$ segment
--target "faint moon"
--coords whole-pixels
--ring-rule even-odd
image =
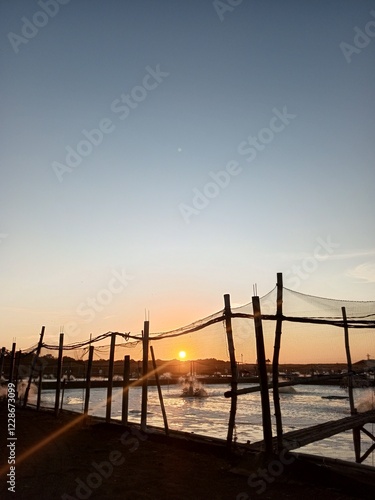
[[[179,148],[177,150],[179,153],[183,151],[181,150],[183,149]]]

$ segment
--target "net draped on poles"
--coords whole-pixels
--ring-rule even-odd
[[[301,293],[284,287],[283,292],[282,340],[280,354],[280,363],[323,363],[346,362],[343,338],[343,326],[342,307],[346,307],[346,312],[353,360],[364,359],[375,352],[375,301],[353,301],[323,298]],[[154,346],[156,356],[160,359],[180,361],[177,354],[182,350],[186,351],[188,360],[202,360],[206,359],[229,360],[225,324],[224,309],[182,327],[167,331],[153,332],[150,324],[150,345]],[[255,338],[252,301],[242,306],[231,308],[234,346],[238,363],[256,363]],[[268,359],[272,359],[276,317],[276,303],[277,291],[276,287],[260,299],[266,354]],[[107,332],[86,340],[64,345],[64,354],[77,359],[85,359],[90,345],[94,345],[96,356],[107,360],[112,332]],[[130,354],[132,358],[142,359],[142,334],[133,334],[129,332],[116,332],[116,358],[124,354]],[[49,353],[55,356],[59,345],[43,343],[42,355]],[[24,353],[34,353],[37,346],[33,346]]]

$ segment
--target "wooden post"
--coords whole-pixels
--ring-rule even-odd
[[[272,375],[273,399],[275,412],[277,436],[277,446],[279,453],[283,447],[283,438],[282,419],[280,406],[279,387],[279,356],[281,343],[282,327],[282,313],[283,291],[283,278],[282,273],[277,273],[277,307],[276,312],[277,320],[276,318],[275,340],[272,367]]]
[[[261,315],[259,296],[254,296],[252,299],[254,318],[257,353],[257,360],[261,395],[262,413],[263,434],[265,445],[265,452],[267,456],[271,455],[273,451],[272,440],[272,429],[268,385],[266,361],[264,343]]]
[[[89,350],[89,354],[87,370],[86,377],[85,401],[84,406],[84,413],[87,417],[88,414],[89,406],[90,395],[91,381],[91,377],[93,360],[94,350],[94,346],[90,345]]]
[[[130,371],[130,356],[125,354],[124,358],[123,381],[122,407],[122,421],[123,425],[128,425],[128,415],[129,397],[129,393]]]
[[[353,389],[352,366],[351,355],[350,351],[349,338],[349,331],[347,322],[346,307],[341,307],[344,327],[344,332],[345,346],[347,361],[348,383],[348,390],[349,400],[351,415],[357,414],[357,411],[355,407]],[[353,440],[355,455],[355,459],[357,463],[360,463],[361,453],[361,441],[360,428],[353,428]]]
[[[353,440],[355,455],[355,459],[357,463],[361,463],[361,429],[358,427],[354,428],[353,429]]]
[[[36,408],[38,412],[40,409],[41,399],[42,387],[42,383],[43,371],[41,370],[39,374],[38,386],[37,397],[37,403]]]
[[[5,358],[5,354],[6,348],[4,347],[3,346],[1,350],[0,361],[0,379],[3,374],[3,370]]]
[[[226,330],[231,370],[231,388],[232,392],[230,413],[228,425],[227,440],[227,447],[230,452],[232,446],[237,404],[237,395],[238,373],[237,365],[235,355],[235,351],[233,339],[231,316],[230,295],[225,293],[224,298],[224,303],[225,307],[224,312],[225,316]]]
[[[65,391],[65,389],[67,382],[65,376],[62,382],[61,399],[60,406],[60,410],[64,409],[63,408],[63,403]]]
[[[159,377],[153,349],[153,346],[150,346],[153,368],[155,376],[160,404],[164,423],[165,432],[168,437],[169,435],[169,431],[166,413],[162,394]]]
[[[63,351],[64,334],[60,332],[59,343],[59,350],[58,357],[57,372],[55,403],[55,416],[57,417],[59,413],[59,405],[61,386],[62,371]]]
[[[351,415],[353,415],[357,413],[354,402],[353,388],[352,369],[352,365],[350,349],[349,340],[349,334],[347,320],[346,312],[346,308],[342,306],[342,313],[344,328],[345,347],[347,360],[348,382],[348,386],[349,400]]]
[[[26,407],[31,384],[34,373],[36,363],[40,355],[41,350],[44,336],[45,328],[45,326],[42,326],[40,336],[36,353],[33,357],[33,358],[30,370],[29,378],[26,390],[24,399],[23,406]]]
[[[13,377],[16,388],[16,397],[21,403],[22,395],[19,394],[18,388],[19,390],[19,368],[21,357],[22,351],[18,350],[15,354],[14,369],[14,373]]]
[[[111,415],[112,393],[113,386],[114,366],[115,345],[116,339],[116,333],[112,333],[111,336],[110,357],[109,361],[108,376],[107,397],[106,416],[106,422],[109,423],[110,421]]]
[[[17,384],[19,380],[19,368],[22,355],[22,350],[18,350],[16,353],[15,358],[15,378]]]
[[[141,431],[146,432],[147,428],[147,402],[148,380],[148,360],[149,338],[149,321],[144,321],[143,340],[143,351],[142,374],[142,389],[141,412]]]
[[[11,353],[10,362],[9,372],[8,383],[13,383],[14,371],[15,357],[16,347],[16,343],[13,343],[12,345],[12,349]]]

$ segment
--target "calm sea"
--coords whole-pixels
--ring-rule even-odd
[[[163,386],[163,397],[170,429],[226,439],[230,401],[222,396],[229,388],[228,384],[216,385],[206,384],[205,388],[210,396],[205,399],[181,398],[181,387],[175,385]],[[296,392],[292,394],[280,394],[284,432],[298,429],[325,422],[342,418],[349,415],[349,401],[345,399],[326,399],[321,396],[348,396],[344,390],[336,386],[301,386],[293,386]],[[239,396],[235,430],[238,442],[257,441],[263,438],[261,419],[261,405],[259,392]],[[318,442],[314,443],[297,450],[306,453],[310,453],[322,456],[354,461],[354,452],[351,430]],[[147,424],[163,428],[163,421],[156,387],[149,387]],[[84,389],[70,389],[65,391],[63,408],[79,412],[83,412],[84,396]],[[91,389],[89,414],[105,417],[106,389]],[[141,388],[132,388],[129,393],[129,422],[140,423]],[[356,389],[354,393],[356,406],[368,410],[375,400],[374,389]],[[122,388],[113,388],[112,418],[121,420]],[[55,395],[54,391],[43,391],[42,406],[53,407]],[[362,432],[362,452],[368,449],[373,442]],[[375,456],[373,452],[364,463],[375,467]],[[375,424],[367,424],[366,428],[375,435]],[[272,416],[273,422],[275,429],[275,420]],[[272,392],[270,395],[272,405]]]

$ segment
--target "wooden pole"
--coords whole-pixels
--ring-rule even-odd
[[[63,403],[65,391],[65,389],[67,382],[65,376],[62,382],[61,399],[60,406],[60,410],[64,409],[63,408]]]
[[[129,397],[129,393],[130,371],[130,356],[125,354],[124,358],[123,381],[122,407],[122,421],[123,425],[128,425],[128,417]]]
[[[282,419],[280,406],[279,387],[279,356],[281,344],[282,326],[282,313],[283,291],[283,278],[282,273],[277,273],[277,305],[276,312],[277,320],[276,318],[275,340],[272,367],[272,375],[273,397],[274,406],[276,422],[277,440],[277,447],[279,452],[283,449],[283,438]]]
[[[19,370],[22,354],[22,350],[18,350],[16,353],[15,358],[15,377],[17,383],[19,380]]]
[[[3,374],[3,370],[5,358],[5,354],[6,348],[4,347],[3,346],[1,350],[0,361],[0,379]]]
[[[357,414],[357,411],[355,407],[353,389],[352,366],[349,339],[349,332],[347,320],[346,309],[345,307],[341,307],[344,327],[344,332],[345,346],[347,361],[348,383],[348,390],[349,400],[351,415]],[[357,463],[360,463],[361,453],[361,439],[360,428],[353,428],[353,440],[355,455],[355,459]]]
[[[355,456],[356,463],[361,463],[361,431],[359,427],[355,427],[357,428],[353,428],[353,442],[354,446]]]
[[[89,350],[89,354],[87,370],[86,377],[85,399],[84,408],[84,413],[87,417],[88,414],[89,406],[90,395],[91,381],[92,368],[94,351],[94,346],[90,345]]]
[[[142,375],[142,390],[141,413],[141,431],[146,432],[147,428],[147,402],[148,380],[148,360],[149,338],[149,321],[144,321],[143,340],[143,352]]]
[[[12,348],[10,360],[9,374],[8,381],[9,383],[13,383],[14,371],[15,357],[16,347],[16,343],[12,343]]]
[[[41,370],[39,373],[38,387],[37,396],[37,403],[36,408],[38,412],[40,409],[41,400],[42,386],[43,371]]]
[[[22,352],[21,350],[17,350],[15,354],[14,374],[14,378],[16,387],[16,398],[18,398],[21,402],[21,397],[19,397],[18,387],[19,379],[19,368]]]
[[[224,309],[226,328],[227,340],[230,360],[231,372],[231,390],[233,391],[231,399],[230,415],[229,417],[227,437],[227,447],[230,452],[232,446],[237,404],[237,395],[238,373],[237,365],[235,355],[231,317],[230,294],[224,294]]]
[[[164,423],[165,432],[168,437],[169,435],[169,431],[167,417],[164,404],[163,397],[160,384],[159,375],[157,369],[157,367],[154,354],[153,346],[150,346],[153,368],[155,376],[160,404]]]
[[[57,376],[56,385],[55,406],[55,416],[57,417],[59,413],[59,405],[61,386],[62,371],[63,351],[64,334],[60,332],[59,343],[58,361],[57,368]]]
[[[346,312],[346,308],[342,306],[342,314],[344,326],[344,331],[345,347],[347,360],[348,382],[348,386],[349,400],[351,415],[353,415],[357,413],[354,402],[353,388],[352,369],[352,365],[350,349],[349,340],[349,332],[348,328]]]
[[[106,418],[106,422],[109,423],[111,416],[112,394],[113,385],[114,367],[115,346],[116,338],[116,333],[112,333],[111,336],[110,357],[109,361],[108,378],[107,395]]]
[[[260,303],[258,296],[254,296],[252,299],[254,318],[257,353],[257,360],[261,393],[262,415],[263,433],[265,445],[265,452],[267,456],[271,455],[273,451],[272,440],[272,429],[268,385],[266,361],[264,343]]]
[[[34,354],[32,362],[29,377],[24,399],[23,406],[26,407],[28,399],[28,397],[33,375],[34,377],[35,366],[38,359],[40,355],[41,350],[44,336],[45,328],[45,326],[42,326],[39,340],[36,353]]]

